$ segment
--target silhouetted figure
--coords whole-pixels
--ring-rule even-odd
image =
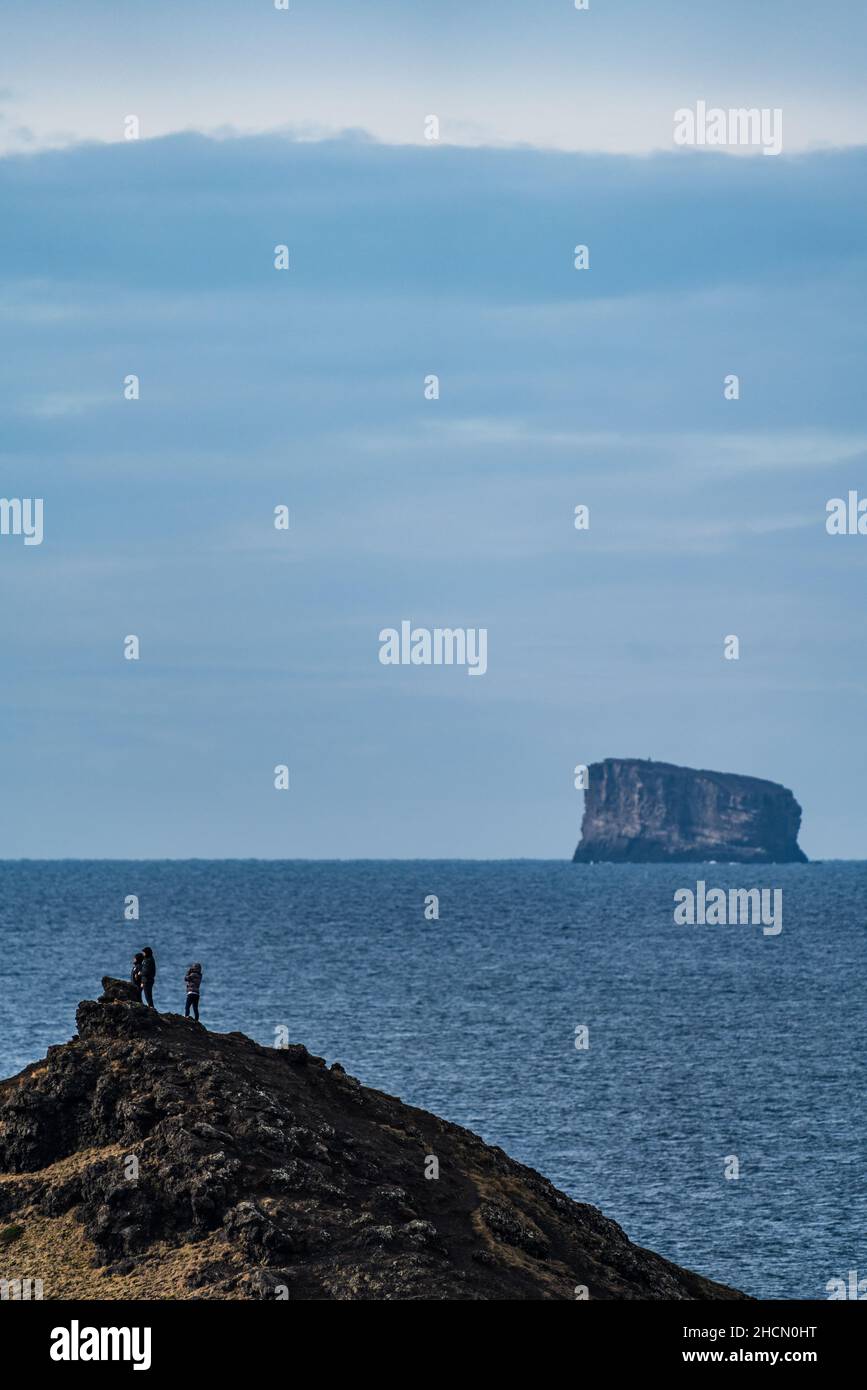
[[[146,1004],[154,1009],[153,993],[156,971],[156,964],[152,949],[146,945],[142,951],[142,959],[139,971],[141,979],[141,985]]]
[[[141,963],[143,960],[143,952],[137,952],[133,958],[132,969],[130,978],[133,985],[138,991],[138,1001],[142,1003],[142,990]]]
[[[185,976],[186,995],[185,1018],[190,1015],[191,1010],[196,1021],[199,1021],[199,1000],[202,975],[202,967],[200,963],[194,963],[189,966]]]

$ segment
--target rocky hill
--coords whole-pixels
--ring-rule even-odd
[[[177,1015],[160,1015],[132,1000],[131,986],[105,978],[101,1000],[82,1002],[77,1013],[78,1035],[0,1086],[0,1279],[42,1279],[44,1298],[392,1300],[572,1300],[582,1284],[592,1299],[736,1299],[745,1297],[632,1244],[619,1226],[592,1207],[573,1202],[538,1174],[462,1128],[361,1085],[336,1063],[330,1068],[300,1045],[268,1050],[239,1033],[219,1035]]]
[[[686,768],[648,760],[610,758],[589,767],[589,785],[585,791],[581,839],[573,857],[575,862],[638,862],[719,861],[757,864],[770,863],[808,862],[797,842],[802,810],[790,790],[777,783],[753,777]]]

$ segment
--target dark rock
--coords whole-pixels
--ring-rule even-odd
[[[398,1239],[398,1229],[394,1226],[386,1225],[366,1227],[363,1231],[361,1237],[362,1242],[366,1245],[387,1246],[391,1245]]]
[[[260,1299],[285,1299],[292,1296],[293,1281],[296,1273],[292,1270],[270,1269],[260,1269],[253,1272],[249,1278],[249,1286],[253,1296]]]
[[[103,994],[99,998],[99,1003],[140,1003],[139,993],[131,982],[111,977],[102,977]]]
[[[298,1220],[282,1206],[272,1204],[267,1211],[257,1202],[243,1201],[227,1213],[224,1222],[225,1231],[233,1243],[240,1246],[247,1261],[257,1265],[272,1265],[282,1259],[303,1254],[311,1243]]]
[[[489,1201],[483,1201],[481,1205],[481,1217],[495,1238],[543,1258],[547,1258],[549,1251],[549,1243],[539,1230],[531,1223],[516,1216],[514,1210]]]
[[[81,1179],[77,1174],[69,1179],[49,1184],[41,1195],[39,1201],[40,1209],[47,1215],[52,1216],[61,1215],[81,1201],[83,1193],[83,1184]]]
[[[135,1269],[137,1293],[179,1253],[170,1284],[183,1297],[315,1300],[571,1300],[579,1283],[600,1299],[740,1299],[744,1295],[685,1270],[631,1243],[618,1225],[470,1133],[334,1071],[301,1046],[265,1049],[240,1034],[220,1035],[193,1028],[180,1016],[147,1009],[124,997],[123,982],[104,981],[104,1002],[85,1001],[78,1007],[79,1036],[0,1086],[0,1209],[6,1229],[35,1221],[58,1221],[71,1210],[92,1251],[93,1283],[86,1296],[99,1298],[100,1266],[121,1277]],[[430,1154],[439,1157],[439,1178],[424,1177]],[[203,1242],[202,1264],[190,1271],[191,1247]]]
[[[436,1227],[429,1221],[416,1219],[408,1221],[403,1227],[402,1232],[404,1238],[412,1245],[430,1247],[438,1245],[438,1233]]]
[[[640,759],[607,759],[589,766],[589,785],[585,792],[582,837],[573,857],[575,862],[644,862],[719,861],[758,864],[808,861],[797,843],[802,811],[791,792],[779,784],[754,777],[692,769]]]

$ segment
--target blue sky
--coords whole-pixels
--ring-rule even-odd
[[[144,136],[228,127],[253,132],[289,125],[313,131],[361,128],[389,143],[419,143],[425,114],[439,113],[445,138],[460,144],[525,143],[546,147],[623,152],[668,148],[672,110],[703,97],[722,105],[785,107],[788,149],[867,143],[867,95],[862,78],[867,36],[867,11],[860,0],[725,0],[592,0],[589,12],[576,12],[573,0],[290,0],[289,12],[276,12],[270,0],[42,0],[38,5],[7,6],[4,15],[0,148],[84,138],[114,140],[126,113],[139,114]]]
[[[860,78],[865,19],[854,5],[752,7],[593,3],[587,15],[567,5],[304,5],[284,14],[252,4],[51,5],[10,16],[1,77],[0,283],[2,495],[45,497],[45,543],[0,537],[4,784],[0,853],[13,856],[567,856],[575,846],[582,807],[570,775],[576,762],[630,754],[773,777],[791,786],[806,809],[802,844],[813,857],[864,856],[864,538],[825,535],[825,501],[867,484],[863,380],[867,142]],[[786,147],[778,159],[671,148],[671,112],[698,99],[784,107]],[[459,669],[392,669],[378,664],[378,631],[407,617],[424,626],[486,626],[489,672],[475,681]],[[293,515],[289,534],[273,531],[271,509],[284,501]],[[591,245],[591,271],[571,268],[575,243]],[[424,142],[423,117],[441,115],[442,141]],[[121,659],[125,634],[141,636],[142,660]],[[290,765],[291,791],[273,791],[272,767]],[[121,139],[126,114],[139,114],[144,139]],[[273,246],[287,243],[293,269],[273,271]],[[574,531],[573,507],[591,505],[591,531]],[[140,375],[142,399],[123,401],[123,377]],[[741,375],[741,400],[722,399],[727,372]],[[722,660],[726,634],[740,635],[741,661]],[[441,376],[441,400],[422,398],[428,372]]]

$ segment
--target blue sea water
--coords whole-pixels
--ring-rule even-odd
[[[469,1127],[621,1223],[631,1238],[689,1267],[764,1298],[824,1298],[828,1279],[867,1272],[864,983],[867,960],[867,864],[840,862],[747,869],[732,865],[616,866],[541,862],[9,861],[0,863],[0,1075],[9,1075],[73,1034],[76,1003],[97,993],[103,973],[127,976],[132,950],[150,943],[158,958],[157,1007],[182,1012],[186,964],[203,961],[202,1022],[219,1031],[238,1029],[273,1045],[278,1029],[372,1085]],[[699,879],[711,886],[782,888],[782,932],[766,936],[760,925],[676,926],[673,893]],[[124,897],[140,895],[141,922],[124,922]],[[425,920],[424,903],[430,893],[439,896],[439,920]],[[589,1048],[575,1049],[575,1029],[589,1027]],[[731,1156],[739,1160],[739,1179],[724,1176]]]

